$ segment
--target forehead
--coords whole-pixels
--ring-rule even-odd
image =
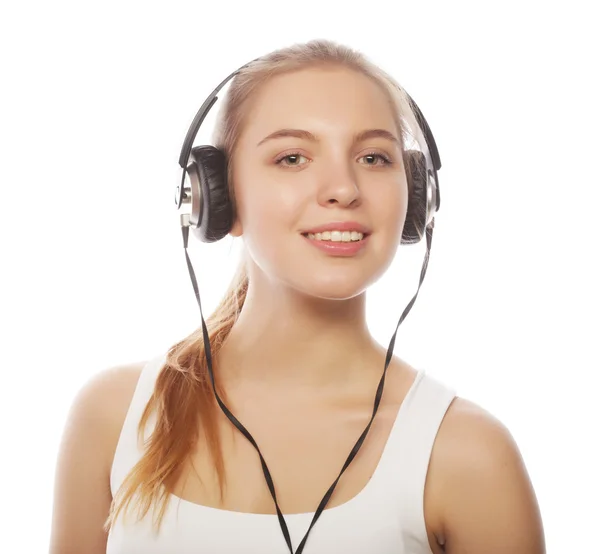
[[[319,132],[354,133],[362,128],[375,127],[393,131],[395,127],[394,113],[388,96],[376,82],[358,71],[344,68],[309,68],[272,77],[257,90],[249,108],[244,133],[247,137],[259,140],[277,128],[284,127],[301,128]]]

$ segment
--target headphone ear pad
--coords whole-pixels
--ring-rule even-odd
[[[192,197],[192,220],[197,224],[191,226],[192,233],[203,242],[215,242],[223,238],[232,230],[233,211],[228,189],[227,174],[227,160],[224,152],[210,145],[194,147],[191,151],[190,158],[192,162],[188,168],[191,182],[198,184],[192,188],[192,195],[198,192],[198,202]]]
[[[414,244],[419,242],[424,235],[426,230],[427,208],[427,168],[425,156],[423,153],[417,150],[407,150],[404,154],[404,159],[405,169],[409,186],[409,198],[406,217],[402,235],[401,244]]]

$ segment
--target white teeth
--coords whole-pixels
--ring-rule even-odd
[[[363,239],[364,234],[359,232],[353,231],[351,232],[347,231],[343,232],[339,231],[326,232],[313,234],[308,232],[308,238],[312,240],[324,241],[341,242],[345,242],[358,241]]]

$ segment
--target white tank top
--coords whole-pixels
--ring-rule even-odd
[[[430,456],[437,432],[447,410],[455,396],[455,392],[420,370],[399,410],[379,462],[371,479],[359,494],[344,504],[324,510],[309,535],[303,554],[331,554],[337,552],[348,554],[431,554],[426,530],[423,505],[425,482]],[[235,512],[199,505],[171,495],[159,534],[152,529],[152,510],[138,523],[134,511],[128,513],[125,526],[121,515],[110,531],[106,554],[278,554],[290,554],[276,515]],[[165,361],[164,355],[149,361],[142,371],[124,422],[114,457],[110,479],[113,497],[126,475],[141,457],[143,450],[137,439],[137,428],[143,411],[153,392],[155,380]],[[314,513],[284,515],[295,551],[308,529]],[[145,430],[144,438],[148,438],[155,420],[152,415]]]

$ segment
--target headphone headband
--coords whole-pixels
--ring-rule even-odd
[[[179,164],[184,171],[187,166],[193,143],[198,132],[206,116],[218,98],[217,95],[224,86],[241,70],[255,61],[260,58],[257,58],[242,66],[225,78],[211,93],[206,99],[198,111],[191,124],[186,135],[181,151],[179,159]]]

